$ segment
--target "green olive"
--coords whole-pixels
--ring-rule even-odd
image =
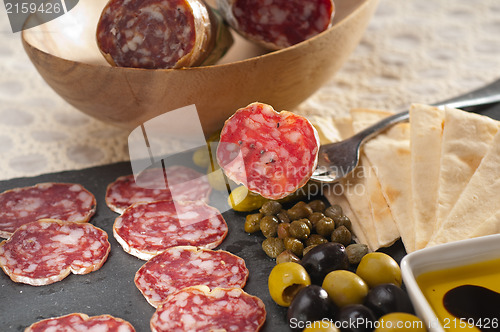
[[[311,231],[307,224],[301,219],[302,220],[296,220],[291,223],[289,229],[290,236],[296,238],[300,240],[304,240],[307,239],[310,234]]]
[[[277,218],[274,216],[264,216],[260,221],[260,229],[262,233],[266,238],[273,237],[277,235],[277,230],[279,222]]]
[[[311,284],[310,278],[305,269],[300,264],[293,262],[287,262],[276,265],[271,272],[268,279],[268,288],[272,299],[280,306],[288,307],[296,293],[301,289]]]
[[[422,320],[416,316],[408,313],[394,312],[395,313],[390,313],[380,317],[378,321],[374,326],[376,326],[374,332],[383,332],[398,331],[421,332],[427,332],[426,326]]]
[[[343,244],[344,246],[348,246],[351,242],[352,238],[351,232],[344,226],[339,226],[341,227],[338,227],[332,232],[331,237],[331,241]]]
[[[327,274],[323,281],[322,286],[328,293],[330,298],[338,307],[342,307],[353,304],[362,304],[369,291],[369,287],[364,280],[354,273],[346,270],[336,270]]]
[[[308,205],[312,210],[314,212],[324,212],[326,208],[326,207],[325,203],[321,200],[314,200],[310,202],[309,201]]]
[[[340,330],[336,327],[334,322],[331,320],[322,320],[320,321],[315,321],[310,324],[310,326],[308,326],[301,332],[340,332]]]
[[[278,224],[277,233],[278,238],[283,239],[290,236],[289,227],[290,229],[290,223],[286,222]]]
[[[323,244],[324,243],[328,243],[328,240],[324,237],[318,234],[311,234],[305,241],[305,245],[307,246]]]
[[[335,225],[333,219],[328,217],[323,217],[316,225],[316,232],[321,235],[326,237],[330,237],[335,228]]]
[[[318,221],[325,217],[325,215],[321,212],[313,212],[308,218],[314,227],[315,227]]]
[[[294,254],[290,251],[289,250],[285,250],[279,254],[276,258],[276,263],[278,264],[286,262],[296,262],[296,263],[300,262],[300,259]]]
[[[271,258],[275,258],[285,250],[283,240],[276,238],[271,237],[266,239],[262,242],[262,247],[265,253]]]
[[[365,255],[361,260],[357,268],[356,273],[358,275],[367,283],[370,288],[372,288],[378,285],[386,283],[391,283],[401,287],[402,281],[402,277],[400,268],[395,260],[390,256],[384,253],[378,252],[373,252]]]
[[[260,230],[260,222],[264,214],[260,213],[255,213],[257,214],[250,214],[246,216],[246,219],[244,224],[244,228],[245,232],[250,233],[254,233]]]
[[[259,209],[268,199],[264,198],[259,195],[249,191],[246,187],[240,186],[232,190],[228,198],[228,204],[233,210],[241,212],[247,212]]]
[[[285,248],[293,253],[299,257],[302,257],[303,253],[304,247],[303,243],[299,240],[295,238],[291,237],[288,237],[284,239]]]
[[[282,205],[278,202],[276,201],[270,200],[264,203],[259,211],[265,215],[275,215],[279,213],[282,209]]]
[[[199,167],[203,168],[207,168],[210,164],[210,155],[208,150],[206,146],[202,146],[194,152],[192,157],[193,163]]]
[[[341,207],[339,205],[335,204],[325,209],[325,210],[324,214],[328,217],[332,218],[333,219],[337,217],[341,217],[343,215],[343,211]]]

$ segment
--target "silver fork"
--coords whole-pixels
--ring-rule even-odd
[[[333,183],[338,181],[350,174],[355,169],[359,162],[360,149],[362,145],[370,139],[392,126],[409,120],[409,111],[407,110],[388,117],[345,140],[320,146],[318,161],[318,166],[311,178],[312,180],[323,183]],[[432,105],[439,107],[447,106],[455,108],[464,108],[491,104],[500,102],[500,79],[483,87],[463,95],[440,102]]]

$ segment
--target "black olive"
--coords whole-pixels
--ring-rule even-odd
[[[309,275],[313,284],[321,285],[325,276],[332,271],[340,269],[348,269],[349,265],[349,261],[343,245],[339,243],[330,243],[332,242],[318,245],[309,251],[304,256],[301,262]]]
[[[372,311],[367,307],[363,305],[359,304],[354,304],[352,305],[348,305],[342,308],[339,313],[337,319],[336,326],[338,326],[342,332],[371,332],[376,321],[376,318]]]
[[[310,285],[303,288],[295,295],[287,312],[287,319],[293,331],[301,331],[306,323],[307,322],[320,321],[324,318],[329,319],[333,319],[337,310],[336,306],[332,303],[328,297],[328,293],[322,287],[315,285]]]
[[[386,314],[393,312],[397,312],[414,313],[412,304],[406,292],[396,285],[388,283],[389,284],[381,284],[370,289],[365,299],[364,304],[372,310],[377,319]]]

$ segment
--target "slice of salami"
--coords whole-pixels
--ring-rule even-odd
[[[242,35],[248,39],[272,50],[284,48],[306,40],[329,28],[332,24],[335,8],[333,0],[218,0],[217,4],[222,14],[231,26]]]
[[[76,331],[117,332],[135,332],[134,327],[128,322],[122,319],[107,315],[94,316],[90,317],[88,315],[81,313],[74,313],[63,316],[46,319],[39,321],[26,328],[24,332],[47,332],[51,331],[55,332],[60,331],[69,331],[67,332]]]
[[[249,272],[243,259],[228,252],[220,250],[216,251],[205,249],[200,249],[190,246],[179,246],[170,248],[152,258],[139,269],[135,276],[135,283],[138,288],[152,306],[157,307],[166,299],[168,295],[186,287],[200,285],[204,285],[210,288],[220,287],[224,288],[243,287],[247,280]]]
[[[18,228],[9,239],[0,243],[0,266],[13,281],[37,286],[50,284],[62,280],[71,273],[78,274],[86,274],[99,269],[105,262],[110,251],[110,246],[106,232],[88,223],[79,223],[48,219],[44,219],[26,224]]]
[[[211,191],[211,187],[206,176],[190,168],[182,166],[172,166],[165,169],[165,173],[163,169],[157,168],[144,171],[140,174],[142,187],[136,184],[133,175],[122,176],[108,186],[106,194],[106,202],[109,208],[118,213],[122,213],[128,207],[135,203],[165,200],[192,201],[203,201],[207,202]],[[165,184],[165,174],[168,174],[168,189],[148,189],[157,187],[158,183]]]
[[[66,183],[41,183],[34,186],[11,189],[0,194],[0,237],[9,238],[18,227],[24,224],[44,218],[55,219],[78,222],[88,222],[90,218],[94,215],[96,208],[96,201],[94,195],[78,184]]]
[[[152,332],[183,331],[195,331],[199,332],[210,331],[228,331],[249,332],[258,331],[265,322],[266,314],[264,303],[258,298],[250,295],[239,288],[216,288],[211,291],[205,286],[196,286],[183,289],[168,296],[165,302],[158,307],[150,322]]]
[[[253,103],[239,110],[225,122],[217,151],[217,158],[218,162],[227,176],[237,183],[241,183],[251,191],[271,199],[280,199],[294,192],[308,181],[316,167],[320,143],[317,131],[306,118],[286,111],[276,112],[271,106],[260,103]]]
[[[98,23],[96,36],[99,48],[109,63],[116,66],[155,69],[190,67],[206,63],[208,56],[211,62],[218,59],[210,58],[214,49],[220,58],[232,43],[232,39],[229,33],[217,18],[216,14],[200,0],[134,0],[110,0],[103,10]]]
[[[211,249],[219,245],[227,235],[228,227],[224,219],[219,211],[203,202],[197,201],[188,202],[172,201],[158,201],[146,203],[137,203],[126,209],[122,215],[116,219],[113,228],[113,234],[126,252],[143,260],[147,260],[171,247],[180,246],[192,246]]]

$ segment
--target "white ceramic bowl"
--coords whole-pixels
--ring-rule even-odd
[[[445,331],[439,323],[438,318],[425,297],[416,280],[419,275],[428,272],[447,269],[476,263],[500,258],[500,234],[481,237],[449,243],[419,250],[407,255],[402,259],[401,266],[403,279],[417,315],[424,321],[429,332],[443,332]]]

